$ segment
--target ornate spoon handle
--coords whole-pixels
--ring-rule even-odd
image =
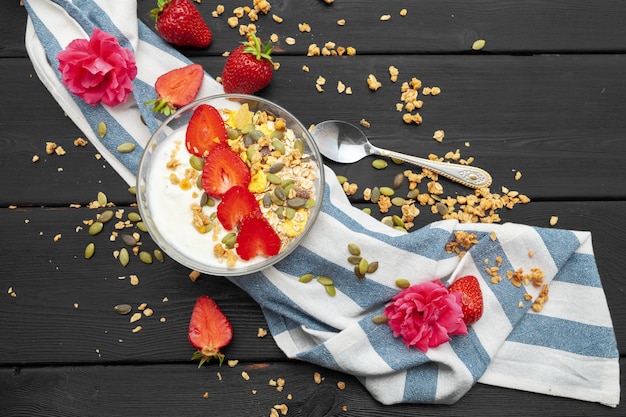
[[[434,161],[387,150],[372,146],[370,153],[376,154],[402,160],[427,169],[470,188],[478,188],[489,187],[492,182],[492,178],[488,172],[480,168],[470,166],[444,162]]]

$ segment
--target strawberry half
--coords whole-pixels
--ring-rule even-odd
[[[461,292],[461,305],[464,316],[464,321],[466,325],[471,325],[480,319],[483,313],[483,302],[482,291],[476,277],[469,275],[460,278],[453,282],[448,289],[449,293],[457,291]]]
[[[250,170],[243,160],[225,144],[219,144],[210,151],[205,159],[202,175],[202,184],[203,188],[207,194],[213,197],[222,197],[231,187],[239,185],[247,188],[251,178]]]
[[[215,107],[207,104],[200,104],[194,111],[191,117],[187,128],[185,144],[188,151],[196,156],[203,157],[209,152],[218,144],[225,143],[228,137],[226,127],[221,115]]]
[[[219,350],[229,344],[232,339],[233,333],[231,324],[228,319],[213,299],[205,295],[197,299],[192,312],[188,330],[188,338],[192,346],[197,349],[191,360],[200,359],[199,367],[212,358],[218,359],[221,365],[225,356]]]
[[[273,64],[270,54],[272,50],[272,43],[262,44],[254,34],[250,33],[248,42],[244,42],[229,54],[222,73],[222,84],[226,93],[235,93],[252,94],[264,88],[271,82],[273,75]]]
[[[182,46],[191,46],[204,48],[209,46],[212,40],[212,33],[202,16],[193,4],[188,0],[158,0],[157,4],[157,8],[151,10],[150,14],[156,22],[155,27],[162,38],[166,41],[175,45]]]
[[[153,111],[169,116],[172,113],[177,109],[192,102],[197,96],[200,88],[203,81],[204,73],[203,67],[199,64],[191,64],[184,67],[178,68],[161,75],[155,82],[155,89],[159,98],[147,102],[146,105],[153,106]]]
[[[236,253],[244,260],[249,260],[258,255],[266,257],[274,256],[279,253],[281,245],[281,239],[260,211],[256,211],[249,214],[242,219],[236,242]]]
[[[245,216],[253,212],[260,211],[259,204],[254,195],[245,187],[237,185],[230,188],[223,196],[221,201],[217,207],[217,218],[225,229],[230,231],[237,227]]]

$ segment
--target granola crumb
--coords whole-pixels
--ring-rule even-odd
[[[369,122],[365,119],[361,119],[359,122],[361,126],[366,128],[370,128],[371,126],[370,122]]]
[[[557,223],[559,219],[558,216],[551,216],[550,220],[549,221],[550,226],[555,226]]]
[[[199,278],[201,274],[200,272],[196,270],[192,270],[189,274],[189,276],[190,280],[194,282]]]
[[[369,74],[367,80],[368,88],[373,91],[377,91],[382,85],[377,79],[374,74]]]
[[[438,130],[434,132],[433,137],[436,141],[441,143],[443,141],[445,134],[446,133],[442,130]]]
[[[227,363],[228,366],[232,368],[238,365],[239,361],[237,360],[228,360]]]
[[[320,383],[324,380],[319,372],[315,372],[314,375],[314,382],[317,384],[322,384]]]
[[[257,336],[258,338],[262,338],[266,336],[268,333],[266,329],[259,327],[261,328],[258,328]]]

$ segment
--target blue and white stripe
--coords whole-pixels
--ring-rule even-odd
[[[452,221],[437,222],[409,234],[397,232],[350,205],[330,168],[325,168],[327,181],[322,211],[314,228],[292,255],[264,272],[231,279],[249,293],[261,306],[275,341],[288,357],[355,375],[376,399],[384,403],[453,403],[463,396],[476,382],[596,402],[616,407],[620,397],[618,352],[611,319],[594,258],[590,233],[514,225],[462,224]],[[158,75],[191,62],[164,42],[136,18],[136,1],[84,0],[24,0],[29,16],[26,37],[26,47],[39,77],[64,110],[129,184],[134,184],[140,153],[120,154],[114,151],[119,143],[133,140],[141,150],[160,121],[142,104],[156,96],[152,87]],[[400,290],[395,285],[396,278],[405,278],[414,283],[437,278],[452,279],[469,274],[479,277],[485,304],[484,316],[463,336],[454,336],[452,341],[423,353],[395,339],[387,325],[375,325],[370,318],[382,312],[388,300]],[[134,50],[139,73],[134,83],[134,98],[118,107],[90,106],[69,94],[58,79],[56,54],[75,38],[86,38],[96,26],[118,37],[121,44]],[[523,293],[537,296],[538,288],[515,288],[506,280],[494,285],[485,271],[485,258],[493,265],[497,255],[502,258],[501,271],[542,268],[551,293],[541,313],[533,313]],[[358,243],[366,259],[379,261],[379,269],[363,281],[357,280],[347,260],[347,244]],[[457,230],[476,232],[479,242],[462,259],[444,249]],[[300,283],[297,278],[304,273],[333,276],[338,294],[329,297],[322,285]],[[221,86],[207,74],[200,95],[221,94]],[[95,132],[100,121],[107,123],[108,135],[101,140]],[[488,236],[495,231],[496,241]]]

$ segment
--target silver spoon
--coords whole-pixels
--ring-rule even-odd
[[[352,163],[371,155],[380,155],[405,161],[430,170],[470,188],[477,188],[488,187],[492,181],[490,174],[482,169],[470,166],[429,160],[400,153],[380,148],[371,144],[364,133],[357,127],[349,123],[338,120],[328,120],[320,123],[315,126],[311,133],[321,153],[331,160],[342,163]]]

